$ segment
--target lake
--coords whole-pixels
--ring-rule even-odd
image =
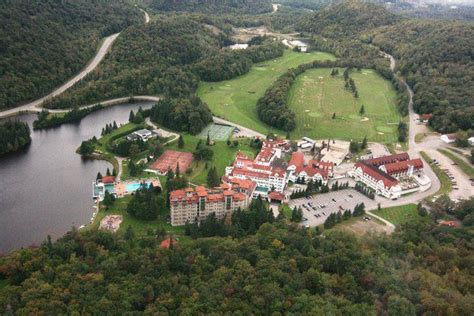
[[[83,140],[89,139],[94,136],[99,137],[102,129],[106,123],[111,123],[115,120],[119,125],[128,121],[130,109],[136,110],[140,106],[147,108],[151,107],[152,103],[135,103],[112,106],[93,113],[84,118],[80,123],[66,124],[59,127],[46,130],[31,131],[32,142],[29,147],[21,151],[0,158],[0,252],[6,253],[16,248],[28,246],[33,244],[38,245],[49,235],[54,239],[63,235],[73,227],[78,227],[89,223],[93,211],[92,188],[92,183],[99,171],[104,175],[107,168],[113,169],[108,162],[96,160],[84,159],[75,152]],[[32,123],[36,118],[36,114],[26,114],[16,118],[28,123],[32,129]]]

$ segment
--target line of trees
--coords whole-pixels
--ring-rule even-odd
[[[193,238],[218,236],[225,237],[225,236],[240,237],[255,233],[264,223],[273,223],[275,220],[272,210],[267,207],[265,203],[261,198],[253,199],[247,210],[238,209],[230,215],[223,219],[217,219],[215,213],[211,213],[206,219],[197,224],[186,224],[185,229],[185,234]]]
[[[361,193],[369,198],[373,200],[375,199],[375,191],[364,184],[360,182],[357,182],[354,188],[355,188],[355,190]]]
[[[80,109],[80,108],[76,106],[71,110],[67,112],[63,115],[59,115],[51,114],[48,110],[44,109],[37,115],[37,119],[33,123],[33,129],[44,129],[54,127],[61,125],[65,123],[78,122],[80,121],[89,114],[95,111],[102,109],[103,107],[100,103],[92,107]]]
[[[328,229],[333,227],[337,224],[343,221],[350,219],[352,216],[355,217],[361,216],[365,214],[365,205],[364,203],[360,203],[355,206],[353,212],[352,211],[348,209],[343,212],[341,211],[336,212],[338,213],[331,213],[328,217],[324,223],[324,228]]]

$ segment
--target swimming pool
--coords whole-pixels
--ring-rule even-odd
[[[134,183],[129,183],[125,184],[125,188],[127,192],[134,192],[141,188],[142,187],[146,187],[148,188],[150,186],[151,182],[146,182],[144,183],[140,182],[136,182]]]

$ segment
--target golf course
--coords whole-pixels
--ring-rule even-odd
[[[392,143],[397,141],[397,129],[400,118],[395,106],[396,98],[396,93],[389,81],[383,78],[372,69],[363,69],[359,71],[354,70],[350,72],[350,76],[354,81],[358,90],[359,98],[354,97],[350,90],[345,88],[343,76],[344,69],[339,69],[339,75],[331,76],[331,68],[319,68],[309,70],[297,78],[290,91],[288,102],[289,108],[295,112],[297,117],[297,126],[292,134],[292,138],[303,136],[319,139],[324,138],[331,138],[347,140],[362,140],[366,135],[369,141]],[[363,105],[364,111],[359,111]]]
[[[250,71],[246,74],[230,80],[218,82],[201,82],[197,92],[199,97],[208,104],[213,114],[265,134],[270,131],[285,135],[286,133],[272,128],[261,122],[258,118],[256,108],[256,104],[259,98],[263,96],[267,88],[277,80],[277,78],[288,70],[302,64],[317,60],[336,60],[333,55],[321,52],[301,53],[285,50],[284,55],[277,59],[255,64]]]

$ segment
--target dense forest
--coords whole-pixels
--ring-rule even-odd
[[[17,151],[27,145],[31,142],[30,131],[28,124],[23,122],[17,121],[7,121],[5,122],[0,122],[0,156],[8,153]]]
[[[227,49],[203,59],[195,65],[194,70],[203,81],[219,81],[231,79],[244,74],[249,71],[253,63],[259,62],[279,57],[283,55],[284,47],[282,44],[271,41],[265,41],[256,46],[251,46],[245,50],[229,50]]]
[[[419,21],[410,20],[375,31],[372,40],[374,44],[391,53],[400,61],[399,69],[415,92],[414,101],[414,109],[419,113],[433,113],[434,117],[430,122],[431,127],[440,132],[453,132],[459,129],[467,130],[474,128],[474,43],[473,39],[474,24],[465,22],[431,21]]]
[[[0,314],[104,314],[113,311],[153,314],[225,314],[237,311],[246,315],[292,314],[389,315],[472,315],[474,308],[472,270],[473,264],[472,245],[473,199],[458,205],[452,212],[468,226],[459,228],[441,227],[426,215],[424,220],[402,225],[391,235],[369,235],[361,237],[341,232],[304,229],[281,216],[276,219],[255,201],[250,210],[236,213],[228,223],[241,237],[212,237],[193,240],[178,238],[178,242],[169,242],[169,249],[160,247],[161,241],[177,237],[167,235],[160,229],[138,237],[130,227],[124,234],[113,234],[94,230],[72,231],[56,242],[46,241],[41,247],[18,250],[8,256],[0,258]],[[210,219],[201,227],[188,227],[187,231],[194,236],[214,236],[220,234],[215,220]]]
[[[163,11],[183,11],[190,12],[213,13],[213,14],[220,13],[233,13],[256,14],[267,13],[272,11],[272,0],[145,0],[145,3],[152,9]]]
[[[54,0],[16,0],[0,2],[0,70],[0,110],[9,107],[13,107],[23,102],[45,95],[81,70],[93,56],[102,38],[106,36],[120,31],[134,23],[141,23],[144,15],[125,0],[109,1],[71,0],[58,1]]]
[[[178,131],[185,131],[194,134],[198,133],[213,120],[212,115],[207,105],[201,101],[199,97],[194,96],[188,99],[180,98],[164,98],[156,103],[157,104],[152,107],[150,116],[151,120],[171,129]]]

